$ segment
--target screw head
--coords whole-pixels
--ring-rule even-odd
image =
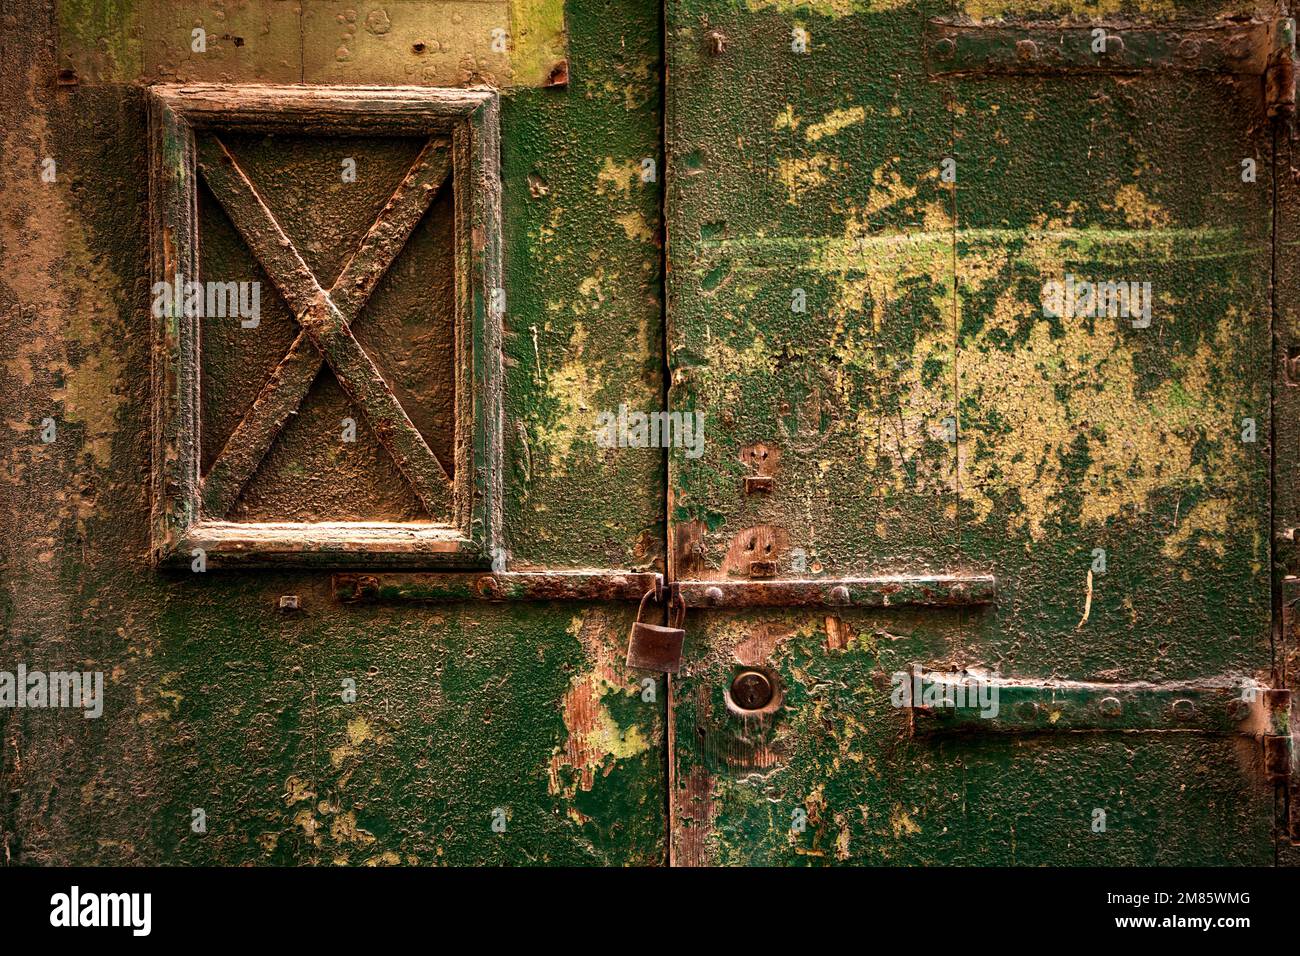
[[[711,586],[706,589],[705,596],[709,604],[714,605],[719,604],[723,599],[723,593],[720,587],[715,586]]]
[[[1190,699],[1180,699],[1173,702],[1172,707],[1172,712],[1175,718],[1179,720],[1190,720],[1195,714],[1195,705]]]
[[[949,60],[955,53],[955,43],[952,39],[944,37],[938,40],[933,47],[933,51],[936,58],[942,60]]]
[[[1037,716],[1039,708],[1037,703],[1025,700],[1016,704],[1015,711],[1018,717],[1025,720],[1031,720]]]
[[[850,595],[847,587],[843,585],[837,585],[831,589],[829,596],[831,604],[846,605],[850,603]]]
[[[731,684],[730,695],[732,702],[743,710],[760,710],[770,704],[775,693],[771,680],[760,671],[746,670],[737,675]]]
[[[1117,697],[1104,697],[1100,702],[1100,709],[1102,714],[1107,717],[1118,717],[1122,711],[1122,703]]]
[[[1016,42],[1015,46],[1017,58],[1022,61],[1034,60],[1038,54],[1037,44],[1032,39],[1023,39]]]

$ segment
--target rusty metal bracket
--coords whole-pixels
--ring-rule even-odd
[[[770,606],[795,607],[825,607],[962,606],[991,604],[996,598],[996,581],[992,575],[939,574],[935,575],[908,575],[782,580],[686,580],[681,582],[683,596],[690,607],[719,609]]]
[[[493,602],[559,600],[598,601],[636,601],[652,589],[657,605],[682,600],[690,608],[815,607],[971,606],[993,603],[997,591],[993,575],[905,575],[803,580],[691,580],[668,583],[658,573],[597,569],[562,571],[481,572],[337,573],[332,577],[336,599],[346,603],[369,603],[393,601],[440,602],[485,600]]]
[[[927,67],[934,74],[1140,73],[1159,69],[1263,76],[1268,69],[1279,27],[1272,21],[1221,21],[1197,25],[1157,26],[1129,22],[1027,23],[976,23],[934,18],[928,23],[924,38]]]
[[[1145,683],[1109,683],[1055,680],[1039,681],[1001,677],[976,671],[944,672],[915,667],[906,673],[904,706],[908,707],[911,731],[916,735],[960,731],[996,733],[1064,733],[1174,731],[1219,734],[1243,734],[1264,740],[1278,735],[1278,728],[1286,726],[1290,713],[1290,691],[1265,687],[1252,680],[1217,678],[1197,682]]]
[[[662,589],[662,576],[657,573],[594,569],[569,571],[479,573],[397,573],[375,574],[341,573],[333,575],[333,589],[337,599],[346,603],[374,603],[396,601],[428,602],[483,601],[493,602],[562,600],[583,601],[638,601],[647,592]]]
[[[909,729],[913,736],[924,737],[954,733],[1032,734],[1131,733],[1154,732],[1246,736],[1259,742],[1264,781],[1279,788],[1285,799],[1280,827],[1293,842],[1300,842],[1300,774],[1297,769],[1296,738],[1291,729],[1292,690],[1263,686],[1250,679],[1222,677],[1202,681],[1159,684],[1141,683],[1106,683],[1057,680],[1039,681],[1000,677],[977,671],[944,672],[917,667],[893,675],[893,703],[907,711]]]
[[[1029,23],[980,23],[936,17],[928,22],[923,41],[927,70],[931,75],[1100,74],[1136,74],[1156,70],[1185,71],[1261,77],[1269,117],[1293,114],[1295,101],[1295,24],[1293,19],[1230,21],[1161,26],[1131,22]]]

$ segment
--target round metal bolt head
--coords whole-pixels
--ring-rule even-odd
[[[933,51],[936,58],[942,60],[949,60],[955,53],[955,42],[949,38],[942,38],[934,44]]]
[[[831,589],[829,597],[832,604],[842,605],[846,605],[850,603],[850,595],[847,587],[843,585],[837,585]]]
[[[1100,703],[1100,709],[1102,714],[1107,717],[1116,717],[1120,715],[1122,711],[1122,703],[1117,697],[1104,697]]]
[[[1016,705],[1015,710],[1018,717],[1027,720],[1032,719],[1038,714],[1038,704],[1032,701],[1021,701]]]
[[[1180,699],[1173,702],[1172,707],[1172,712],[1175,717],[1180,720],[1187,720],[1193,717],[1196,709],[1194,704],[1191,700],[1185,699]]]
[[[760,710],[768,705],[773,698],[774,690],[770,679],[760,671],[747,670],[735,676],[730,689],[731,700],[736,706],[744,710]]]
[[[717,605],[723,600],[723,593],[720,587],[715,586],[711,586],[706,589],[705,595],[709,604]]]
[[[1037,44],[1033,40],[1027,39],[1023,39],[1016,42],[1015,46],[1017,58],[1023,61],[1034,60],[1038,54]]]

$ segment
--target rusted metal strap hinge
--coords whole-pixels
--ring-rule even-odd
[[[958,732],[1017,733],[1182,732],[1246,736],[1260,741],[1264,774],[1269,783],[1285,787],[1289,793],[1290,838],[1300,839],[1296,757],[1295,739],[1291,729],[1291,690],[1264,687],[1252,680],[1218,678],[1206,681],[1161,684],[1040,681],[1005,678],[978,671],[942,672],[917,666],[894,675],[894,705],[907,708],[911,733],[920,736]]]
[[[932,75],[1041,74],[1134,74],[1163,70],[1213,73],[1261,77],[1269,117],[1291,115],[1295,110],[1295,25],[1291,17],[1272,20],[1225,20],[1189,25],[1155,25],[1132,22],[1032,23],[979,23],[939,17],[928,22],[924,40],[927,69]]]
[[[992,733],[1185,731],[1226,734],[1239,733],[1262,737],[1276,733],[1279,709],[1289,714],[1289,691],[1272,690],[1249,680],[1222,678],[1203,682],[1145,683],[1110,683],[1006,678],[973,670],[954,673],[915,667],[908,673],[912,692],[906,703],[911,712],[913,733],[971,730]]]

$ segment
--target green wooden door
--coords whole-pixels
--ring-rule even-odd
[[[591,439],[588,417],[623,402],[657,401],[661,389],[660,180],[639,175],[660,144],[659,8],[642,2],[260,2],[237,4],[17,0],[4,5],[0,306],[7,348],[0,389],[7,415],[0,574],[0,670],[73,668],[105,673],[102,718],[67,711],[0,708],[0,859],[31,864],[660,864],[665,858],[664,683],[626,669],[621,658],[636,602],[609,593],[586,600],[479,600],[473,586],[497,564],[516,570],[621,569],[634,581],[663,564],[663,461],[659,454],[608,454]],[[366,353],[394,394],[386,398],[295,343],[312,298],[307,276],[267,257],[291,248],[325,289],[344,273],[377,218],[405,214],[426,184],[433,197],[365,292],[349,354]],[[151,312],[151,235],[160,261],[189,261],[185,280],[262,282],[258,318]],[[384,578],[398,566],[448,583],[451,600],[358,599],[336,572]],[[425,500],[387,445],[399,433],[422,455],[435,490]],[[497,279],[457,285],[495,255],[503,266]],[[182,200],[151,210],[149,177]],[[219,459],[240,479],[222,490],[211,477]],[[455,169],[412,169],[423,150]],[[275,435],[254,454],[234,434]],[[271,215],[285,241],[255,242]],[[381,129],[402,97],[416,111]],[[53,442],[40,440],[43,419],[57,425]],[[186,164],[192,128],[198,168]]]
[[[671,856],[677,864],[813,863],[1115,864],[1272,863],[1279,831],[1259,741],[1239,724],[1273,683],[1271,474],[1273,129],[1265,114],[1270,22],[1205,25],[1213,11],[1188,3],[1072,23],[1068,5],[667,0],[668,344],[673,407],[703,412],[708,440],[702,457],[670,456],[670,563],[680,580],[750,581],[751,593],[781,591],[784,579],[813,579],[795,606],[744,607],[723,588],[690,620],[687,662],[672,686]],[[1002,700],[997,714],[898,707],[899,674],[931,673],[908,686],[978,687]],[[730,686],[747,669],[775,684],[777,701],[747,710]]]
[[[6,475],[0,509],[0,666],[103,671],[103,714],[0,708],[0,842],[6,860],[39,864],[1266,863],[1287,858],[1279,728],[1266,722],[1295,666],[1293,528],[1300,526],[1294,190],[1274,58],[1283,11],[1201,4],[911,3],[894,0],[540,0],[202,3],[15,0],[5,5],[0,261]],[[624,665],[636,601],[660,575],[688,601],[684,665],[668,679]],[[150,285],[180,265],[203,281],[264,284],[258,319],[153,309]],[[676,441],[610,441],[606,428],[665,406],[677,415]],[[976,696],[951,708],[925,691]]]

